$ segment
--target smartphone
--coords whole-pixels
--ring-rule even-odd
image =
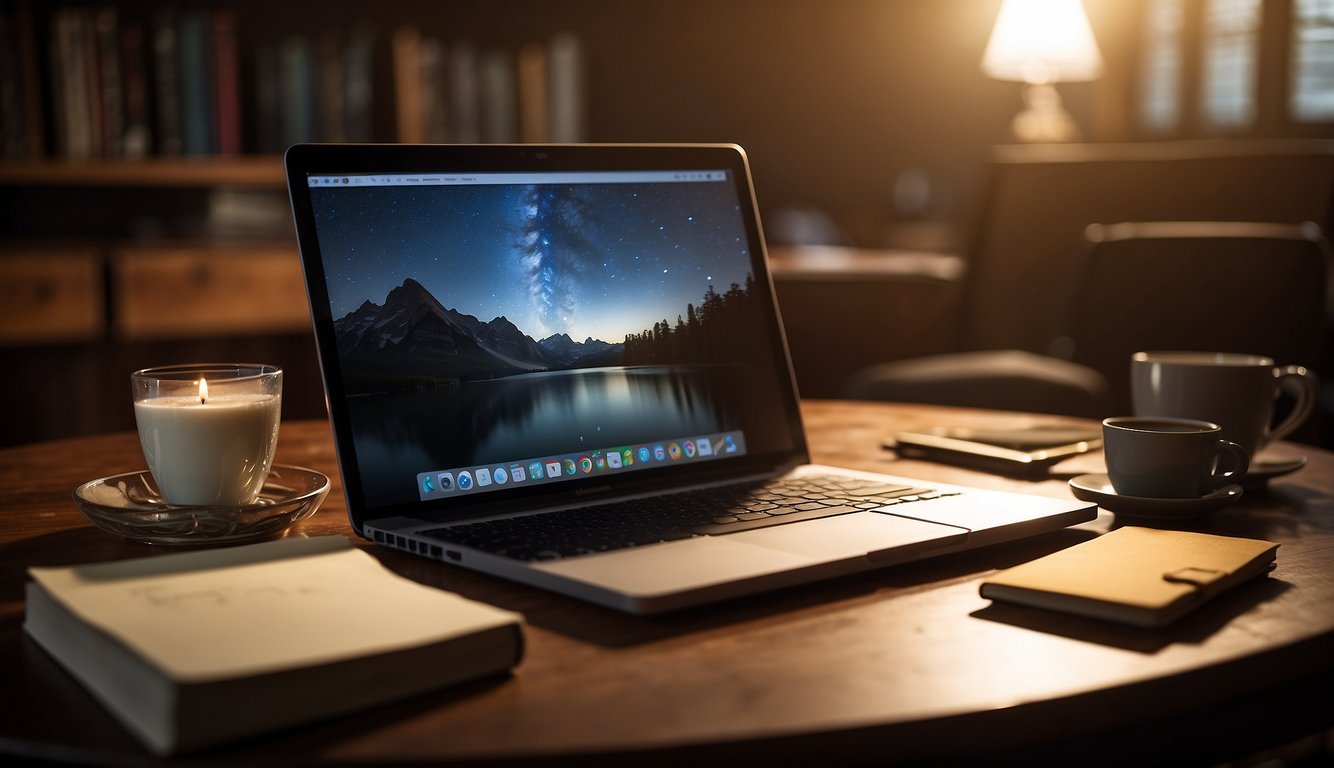
[[[898,432],[886,446],[895,449],[903,458],[917,458],[967,466],[1008,474],[1037,474],[1066,459],[1101,447],[1101,433],[1098,428],[1075,425],[1044,425],[1013,429],[936,428],[928,432]]]

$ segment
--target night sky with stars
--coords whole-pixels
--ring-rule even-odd
[[[418,281],[446,307],[487,320],[503,315],[535,340],[565,332],[578,342],[590,337],[616,344],[666,318],[672,325],[690,302],[698,306],[709,285],[724,293],[731,283],[744,283],[752,268],[741,215],[730,182],[614,183],[555,185],[463,185],[355,187],[310,190],[334,318],[341,318],[367,300],[382,305],[388,292],[409,277]]]

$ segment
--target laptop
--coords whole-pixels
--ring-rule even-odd
[[[296,145],[285,154],[286,171],[326,393],[352,528],[363,538],[445,563],[508,578],[632,613],[655,613],[1018,539],[1095,518],[1095,505],[969,488],[810,464],[746,156],[734,145],[417,146],[405,145]]]

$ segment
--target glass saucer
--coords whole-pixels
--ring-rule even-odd
[[[1107,510],[1125,516],[1160,519],[1189,519],[1197,517],[1210,510],[1240,500],[1244,488],[1239,484],[1230,484],[1197,498],[1175,499],[1150,498],[1121,495],[1116,492],[1106,474],[1087,474],[1071,479],[1069,485],[1075,497],[1081,500],[1093,502]]]
[[[85,483],[74,490],[73,499],[77,508],[97,527],[134,541],[151,544],[192,545],[235,543],[269,537],[314,514],[329,491],[330,479],[319,472],[299,467],[274,465],[255,503],[238,506],[210,506],[172,505],[163,500],[148,469],[111,476]]]

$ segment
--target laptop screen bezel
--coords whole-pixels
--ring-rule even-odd
[[[443,522],[526,509],[546,509],[714,483],[730,478],[769,476],[809,461],[796,387],[768,265],[759,215],[745,152],[736,145],[352,145],[301,144],[290,147],[285,156],[285,169],[326,397],[351,525],[362,536],[365,521],[396,516],[422,517]],[[755,285],[765,293],[760,305],[771,309],[765,318],[772,344],[773,374],[784,412],[773,415],[786,426],[791,447],[787,450],[749,452],[743,456],[724,460],[650,469],[617,475],[602,474],[558,483],[534,485],[444,500],[370,507],[363,491],[346,400],[324,268],[316,230],[308,177],[314,175],[374,173],[601,171],[695,170],[703,168],[725,168],[735,189],[751,257]]]

